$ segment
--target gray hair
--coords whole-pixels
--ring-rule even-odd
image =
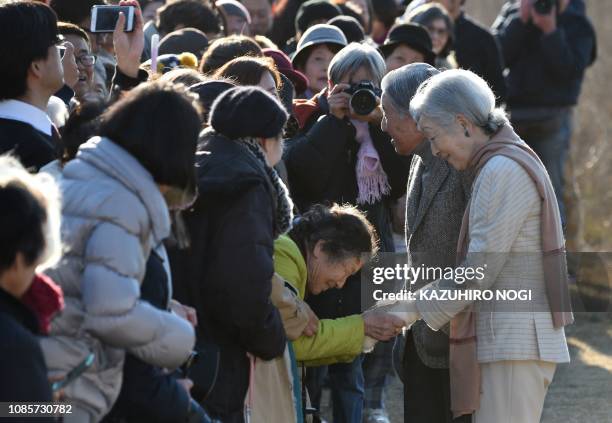
[[[401,114],[406,114],[410,112],[410,103],[420,85],[431,77],[441,72],[429,64],[421,63],[413,63],[394,70],[388,73],[383,79],[381,83],[381,87],[384,95],[390,99],[396,111]]]
[[[489,135],[496,133],[500,128],[508,123],[508,119],[504,110],[495,107],[495,96],[487,83],[477,75],[470,71],[459,69],[455,69],[442,72],[434,76],[420,86],[410,105],[410,113],[418,125],[421,118],[427,117],[443,128],[449,128],[455,120],[457,115],[462,115],[475,125],[481,128]]]
[[[371,74],[373,83],[378,86],[386,72],[386,65],[384,59],[377,49],[367,44],[351,43],[336,54],[330,63],[328,71],[328,78],[332,83],[337,84],[347,75],[351,76],[363,66]]]

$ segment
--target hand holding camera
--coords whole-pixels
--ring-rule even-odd
[[[520,9],[520,17],[525,24],[531,20],[535,26],[539,28],[545,35],[556,31],[557,12],[560,8],[559,0],[521,0]]]
[[[330,109],[330,113],[342,120],[346,116],[359,120],[368,122],[379,123],[382,118],[382,114],[379,107],[380,101],[381,90],[369,81],[359,81],[361,82],[350,84],[340,83],[333,88],[328,96],[328,102]]]
[[[349,84],[340,83],[335,85],[329,93],[327,98],[330,112],[330,114],[334,116],[339,119],[344,119],[349,113],[349,107],[350,95],[344,91],[350,88]]]

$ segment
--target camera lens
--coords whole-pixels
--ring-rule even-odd
[[[352,96],[350,100],[350,104],[353,110],[356,114],[363,115],[369,115],[375,108],[377,103],[376,100],[376,96],[371,90],[367,89],[360,89],[355,92]]]

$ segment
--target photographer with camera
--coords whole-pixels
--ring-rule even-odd
[[[535,151],[543,162],[550,176],[558,201],[563,222],[566,214],[563,202],[564,167],[573,128],[572,115],[579,96],[585,71],[596,59],[596,38],[594,28],[586,15],[584,0],[521,0],[509,2],[504,6],[493,27],[500,42],[509,72],[507,76],[508,93],[507,104],[514,129]]]
[[[394,252],[394,246],[391,231],[389,207],[391,200],[401,197],[405,191],[408,172],[408,162],[396,154],[388,136],[380,128],[382,114],[380,108],[380,82],[386,71],[384,59],[376,49],[367,45],[352,43],[338,52],[331,61],[328,71],[328,87],[311,99],[294,101],[294,113],[300,125],[300,134],[286,141],[287,150],[285,156],[292,196],[301,213],[305,213],[313,204],[324,203],[354,204],[367,213],[368,220],[372,223],[380,237],[380,252]],[[328,371],[332,392],[334,421],[361,422],[364,402],[364,372],[361,358],[357,357],[353,362],[330,365]],[[342,289],[333,289],[307,299],[319,319],[332,319],[361,313],[360,294],[360,273],[350,276]],[[320,390],[325,368],[316,368],[308,373],[308,389],[315,406],[320,398]],[[383,379],[386,373],[385,366],[390,367],[390,349],[386,361],[377,364]],[[367,408],[382,408],[382,404],[378,406],[366,404]],[[386,322],[379,323],[384,331]]]

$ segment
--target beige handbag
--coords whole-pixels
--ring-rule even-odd
[[[298,405],[294,396],[294,383],[300,384],[300,380],[294,380],[291,369],[292,365],[291,358],[288,345],[282,356],[269,361],[262,360],[249,354],[250,366],[249,388],[245,400],[245,423],[297,423]],[[294,288],[283,280],[278,274],[274,274],[272,281],[271,301],[279,310],[288,340],[294,340],[300,337],[309,320],[308,306],[298,296]]]
[[[286,346],[283,356],[267,361],[250,356],[251,366],[250,382],[245,403],[245,423],[297,423],[298,404],[295,403],[293,383],[300,383],[299,379],[294,381],[291,371],[291,360],[288,348]]]

